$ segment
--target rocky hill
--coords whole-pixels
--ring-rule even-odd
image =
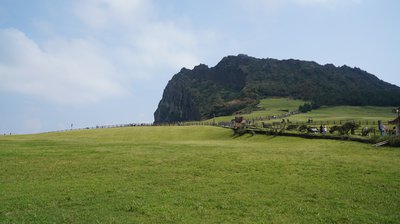
[[[310,101],[317,105],[348,105],[359,106],[363,105],[380,106],[400,106],[400,87],[390,84],[379,79],[375,76],[358,68],[351,68],[347,66],[337,67],[331,64],[320,65],[315,62],[296,60],[259,59],[245,55],[224,57],[215,67],[210,68],[206,65],[200,64],[191,70],[184,68],[169,81],[164,91],[162,98],[154,115],[156,123],[183,121],[191,121],[211,118],[215,116],[230,115],[237,112],[249,111],[253,109],[260,99],[272,96],[290,97]]]

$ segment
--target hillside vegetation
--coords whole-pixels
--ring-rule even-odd
[[[195,67],[191,70],[184,68],[171,79],[165,88],[162,98],[154,115],[156,124],[157,123],[204,120],[210,118],[230,115],[240,112],[248,112],[256,110],[260,100],[271,96],[286,97],[311,102],[316,105],[325,106],[400,106],[400,87],[391,84],[380,80],[375,76],[358,68],[351,68],[347,66],[337,67],[331,64],[320,65],[315,62],[296,60],[259,59],[243,55],[224,57],[214,68],[202,64]]]
[[[367,144],[326,140],[309,140],[298,138],[251,136],[234,137],[231,130],[214,127],[193,127],[140,127],[91,130],[19,136],[0,136],[0,223],[219,223],[223,222],[232,223],[400,223],[400,198],[398,194],[400,187],[400,150],[382,147],[378,150]]]

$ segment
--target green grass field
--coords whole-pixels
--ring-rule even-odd
[[[214,127],[138,127],[115,129],[103,129],[32,135],[0,136],[0,223],[400,223],[400,151],[395,148],[375,148],[370,145],[352,142],[264,136],[249,136],[233,137],[231,130]]]

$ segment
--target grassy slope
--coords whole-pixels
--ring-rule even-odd
[[[121,222],[159,223],[194,222],[213,223],[217,222],[242,223],[256,222],[263,223],[400,223],[400,178],[400,150],[388,148],[376,149],[369,145],[351,142],[261,136],[233,138],[230,130],[212,127],[136,127],[131,128],[82,131],[36,135],[0,137],[0,222],[12,222],[16,223],[31,222],[41,223],[62,222],[70,223]]]
[[[292,121],[306,122],[310,117],[315,121],[343,121],[348,120],[367,121],[375,121],[379,120],[386,121],[395,119],[395,115],[392,111],[392,107],[361,106],[360,106],[338,106],[334,107],[322,107],[307,113],[295,115],[288,118]],[[304,101],[285,98],[269,98],[261,100],[259,105],[260,109],[259,111],[255,111],[249,114],[243,115],[246,118],[253,118],[284,114],[283,110],[296,111],[300,105],[304,104]],[[229,121],[235,117],[236,116],[224,116],[215,118],[215,121]],[[211,123],[214,119],[210,119],[206,121]]]
[[[323,107],[316,110],[313,110],[307,113],[295,115],[290,117],[290,120],[295,121],[307,121],[309,117],[316,121],[327,121],[325,120],[334,121],[344,120],[371,121],[375,121],[380,120],[385,121],[392,120],[397,116],[392,111],[393,108],[389,107],[360,106],[338,106],[334,107]]]
[[[244,116],[245,118],[262,117],[268,116],[279,115],[287,112],[281,111],[283,110],[296,111],[300,105],[304,104],[304,101],[291,99],[287,98],[270,98],[261,100],[258,106],[260,109],[259,111],[255,111],[249,114],[239,115],[227,116],[223,116],[215,118],[215,121],[228,121],[232,120],[235,116]],[[213,120],[214,119],[210,119],[206,121],[208,121],[212,122]]]

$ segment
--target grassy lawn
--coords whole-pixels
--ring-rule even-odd
[[[0,223],[222,223],[400,223],[400,150],[393,148],[377,148],[361,143],[324,140],[309,140],[298,138],[255,136],[232,137],[231,130],[213,127],[134,127],[118,129],[104,129],[33,135],[0,137]]]

